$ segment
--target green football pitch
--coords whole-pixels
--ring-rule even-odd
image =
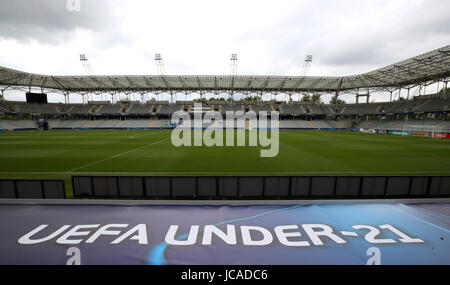
[[[0,133],[0,178],[56,178],[65,179],[68,189],[71,175],[385,175],[413,175],[450,174],[450,140],[334,131],[316,131],[284,130],[280,131],[279,154],[273,158],[260,158],[261,147],[174,147],[171,142],[171,130],[76,130],[70,131],[20,132],[8,132]],[[71,189],[67,190],[71,197]]]

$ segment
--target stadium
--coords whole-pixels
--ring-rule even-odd
[[[444,175],[450,172],[450,162],[444,158],[450,155],[446,138],[450,138],[450,97],[447,86],[450,73],[450,46],[441,48],[365,74],[346,77],[215,76],[46,76],[2,68],[0,80],[4,90],[10,88],[42,90],[41,94],[28,92],[31,102],[34,98],[45,97],[45,92],[58,92],[70,99],[70,93],[79,92],[85,96],[97,92],[110,92],[113,99],[116,92],[158,93],[197,92],[233,93],[238,92],[260,93],[281,92],[295,98],[297,94],[348,93],[367,97],[366,103],[346,104],[317,104],[313,102],[244,100],[234,101],[231,95],[228,101],[199,99],[195,102],[203,104],[200,112],[216,111],[225,118],[226,112],[280,112],[281,151],[278,156],[267,162],[255,155],[258,147],[240,150],[236,148],[224,149],[218,147],[188,148],[175,148],[168,140],[173,126],[171,116],[178,111],[186,111],[193,117],[195,101],[172,102],[151,100],[145,102],[133,101],[90,101],[84,104],[49,104],[3,101],[0,106],[2,114],[1,129],[8,132],[3,134],[3,151],[9,151],[3,156],[2,173],[3,178],[62,178],[66,180],[67,197],[72,197],[70,176],[75,175],[87,175],[91,173],[110,175],[290,175],[365,175],[369,174],[390,175]],[[390,102],[368,103],[371,92],[382,91],[391,93],[421,88],[436,82],[442,83],[435,94],[419,95]],[[430,193],[448,195],[447,178],[443,178],[442,187]],[[196,197],[196,192],[186,192],[186,196]],[[207,129],[210,125],[203,123],[202,128]],[[249,123],[244,127],[251,132]]]
[[[2,237],[0,264],[146,264],[157,265],[180,264],[245,264],[249,265],[300,264],[449,264],[450,130],[450,46],[448,45],[377,69],[350,76],[268,75],[240,75],[233,71],[226,75],[168,75],[161,71],[158,75],[92,75],[85,54],[80,59],[88,75],[43,75],[0,66],[0,216],[8,218],[0,222]],[[204,139],[207,133],[217,139],[218,131],[231,122],[232,145],[220,136],[215,145],[194,144],[197,130]],[[260,139],[263,132],[273,139],[277,135],[277,153],[271,157],[263,157],[259,154],[268,146],[252,144],[252,137]],[[188,127],[190,146],[174,146],[172,134],[190,120],[199,129]],[[26,95],[26,102],[7,99],[9,93]],[[49,93],[64,98],[64,103],[49,102]],[[384,93],[385,101],[371,101],[370,97]],[[344,95],[354,97],[355,104],[340,100]],[[268,114],[268,126],[261,127],[260,122]],[[158,53],[155,58],[159,69],[163,61]],[[244,123],[235,125],[236,116],[242,116]],[[198,121],[211,113],[214,119]],[[230,65],[236,64],[237,57],[233,53]],[[244,134],[243,143],[239,144],[239,134]],[[184,121],[176,117],[178,113],[185,115]],[[186,99],[192,94],[200,95],[195,99]],[[332,99],[325,103],[322,99],[325,95]],[[265,101],[262,95],[273,98]]]

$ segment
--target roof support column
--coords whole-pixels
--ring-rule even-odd
[[[69,96],[68,98],[69,94],[70,93],[63,93],[65,100],[65,104],[69,104]]]
[[[410,89],[408,86],[407,91],[407,100],[409,100],[410,94]]]
[[[392,102],[392,95],[393,91],[389,91],[390,93],[390,102]]]
[[[4,102],[4,90],[2,89],[1,91],[0,102]]]
[[[362,97],[366,97],[366,103],[369,103],[370,96],[370,92],[368,90],[367,94],[358,94],[354,95],[356,96],[356,104],[360,103],[359,102],[359,98]]]
[[[448,81],[446,81],[445,84],[445,97],[447,97],[448,92],[447,87]]]

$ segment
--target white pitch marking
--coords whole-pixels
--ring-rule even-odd
[[[350,236],[357,237],[359,236],[356,232],[342,231],[341,230],[341,234],[346,236]]]
[[[136,151],[145,147],[160,143],[161,142],[168,139],[169,138],[165,138],[158,141],[150,143],[128,151],[113,155],[109,157],[81,166],[67,171],[64,173],[70,173],[83,168],[97,164],[110,159],[119,157],[119,156]]]

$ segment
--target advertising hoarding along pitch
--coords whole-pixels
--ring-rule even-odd
[[[151,265],[172,264],[248,264],[255,265],[296,264],[353,264],[357,265],[376,264],[450,264],[450,203],[408,204],[371,203],[365,204],[322,204],[300,205],[199,206],[155,205],[34,205],[0,204],[0,264],[147,264]]]

